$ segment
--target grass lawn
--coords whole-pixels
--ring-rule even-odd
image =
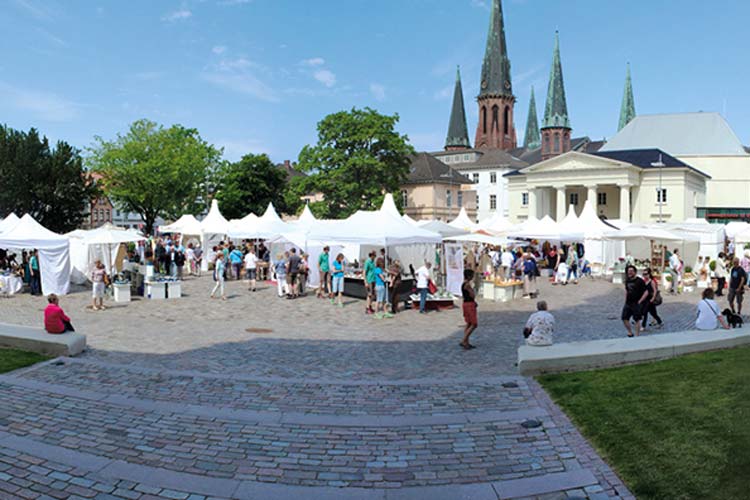
[[[0,348],[0,374],[21,368],[49,359],[43,355],[14,349],[6,349]]]
[[[590,372],[543,376],[538,379],[552,397],[565,411],[639,499],[750,499],[750,347],[699,354],[661,362]]]

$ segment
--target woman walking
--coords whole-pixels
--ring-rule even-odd
[[[211,293],[210,298],[215,298],[216,291],[220,291],[221,299],[226,300],[224,281],[225,266],[224,257],[223,253],[218,253],[215,264],[214,273],[214,280],[216,283]]]
[[[663,322],[657,312],[657,306],[662,304],[662,298],[659,290],[657,281],[653,278],[651,269],[650,268],[643,270],[643,280],[646,285],[648,294],[647,298],[644,302],[643,309],[642,330],[645,330],[647,326],[647,319],[649,314],[652,316],[653,320],[650,325],[659,328],[663,327]]]
[[[477,308],[477,304],[475,300],[476,294],[473,285],[474,272],[470,269],[464,269],[464,280],[461,288],[463,300],[463,315],[466,324],[464,328],[464,336],[460,346],[467,350],[472,349],[476,346],[469,343],[470,336],[478,325]]]
[[[91,274],[92,288],[92,310],[103,310],[106,308],[103,304],[107,276],[105,268],[100,259],[95,261],[95,266]]]
[[[334,304],[334,297],[337,293],[338,299],[338,307],[343,308],[344,275],[344,255],[340,252],[333,263],[332,288],[331,303]]]

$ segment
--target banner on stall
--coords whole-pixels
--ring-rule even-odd
[[[463,280],[463,275],[464,265],[462,244],[447,243],[445,244],[446,282],[446,287],[448,291],[456,295],[461,295],[461,287]]]

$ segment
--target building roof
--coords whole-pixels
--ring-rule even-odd
[[[560,54],[559,41],[559,35],[557,31],[555,34],[555,42],[553,54],[553,61],[550,73],[544,119],[542,123],[542,129],[549,128],[563,128],[572,129],[568,115]]]
[[[413,156],[409,174],[405,184],[431,184],[435,183],[448,184],[473,184],[473,181],[447,165],[428,153],[419,153]]]
[[[571,151],[574,151],[586,153],[592,153],[600,150],[605,143],[605,141],[591,141],[589,137],[583,136],[584,137],[572,138],[571,141]],[[533,148],[518,148],[511,150],[511,154],[523,161],[528,165],[532,165],[542,161],[541,147],[539,145]]]
[[[628,123],[634,119],[636,115],[633,92],[630,68],[629,62],[628,64],[625,85],[623,96],[618,127],[618,131],[622,130]]]
[[[710,176],[663,151],[659,149],[651,148],[649,149],[621,150],[622,151],[601,151],[593,153],[593,155],[625,162],[639,167],[645,169],[655,169],[660,168],[659,163],[662,163],[661,168],[684,168],[689,169],[705,177],[710,178]]]
[[[748,156],[747,152],[725,119],[719,113],[711,112],[641,115],[636,117],[624,128],[608,141],[601,151],[605,151],[656,148],[677,156]]]
[[[504,29],[504,24],[501,0],[493,0],[492,4],[489,29],[481,76],[480,96],[512,96],[511,74]]]
[[[284,170],[287,174],[287,179],[290,180],[295,177],[305,177],[308,175],[300,171],[295,168],[296,164],[292,164],[290,160],[285,160],[284,162],[276,165],[277,168]]]
[[[541,146],[541,141],[538,122],[534,89],[532,85],[531,91],[531,95],[529,103],[529,108],[527,116],[527,123],[524,138],[524,148],[531,149]]]
[[[468,131],[460,73],[460,68],[458,68],[456,78],[453,101],[452,109],[450,117],[448,132],[445,144],[446,148],[451,147],[458,147],[471,148]]]

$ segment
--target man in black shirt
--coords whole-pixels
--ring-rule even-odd
[[[639,336],[641,328],[640,322],[642,318],[644,304],[648,296],[648,292],[646,284],[637,274],[636,268],[629,264],[626,268],[626,280],[625,285],[626,293],[625,304],[623,308],[621,318],[628,333],[628,337],[634,336],[631,326],[630,319],[632,318],[635,323],[635,336]]]
[[[744,298],[744,287],[747,282],[747,274],[744,269],[740,266],[740,262],[739,258],[734,258],[733,262],[733,266],[731,270],[729,288],[727,297],[731,311],[736,314],[741,315],[743,296]],[[735,312],[735,298],[737,307]]]

